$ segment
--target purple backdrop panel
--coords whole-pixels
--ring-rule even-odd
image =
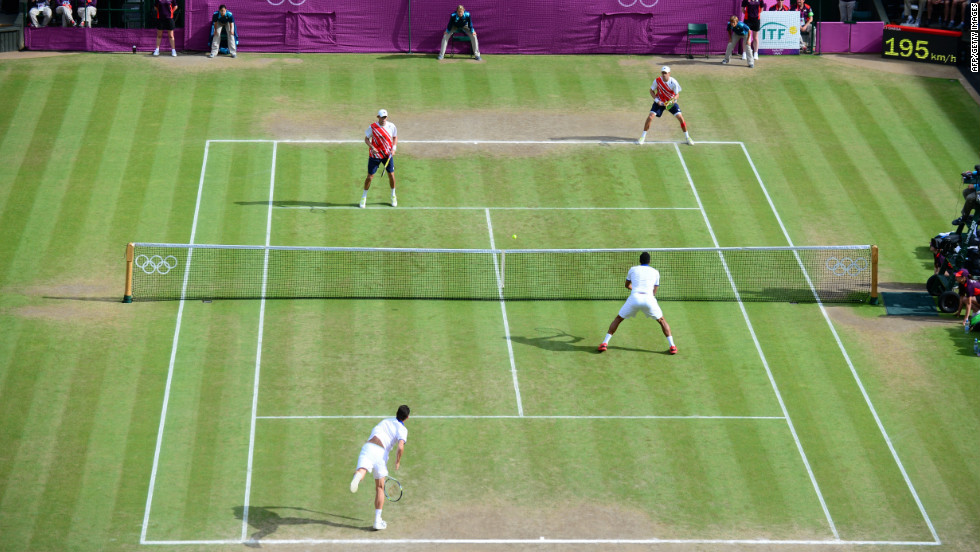
[[[844,53],[849,52],[850,24],[834,22],[818,22],[817,38],[819,42],[818,48],[821,53]]]
[[[882,49],[882,42],[884,22],[861,22],[851,25],[850,44],[850,52],[855,53],[881,53]]]
[[[29,28],[24,28],[25,36],[25,46],[30,50],[81,51],[114,52],[131,51],[133,46],[137,46],[137,50],[143,52],[153,51],[155,43],[156,30],[150,29],[110,29],[98,28],[92,29],[70,28]],[[174,35],[177,48],[183,50],[184,38],[184,29],[176,29]],[[162,43],[165,47],[170,47],[165,37]]]
[[[684,54],[688,23],[707,23],[712,54],[722,53],[727,43],[725,24],[728,16],[739,11],[740,0],[498,0],[475,0],[464,3],[472,15],[483,53],[544,54],[647,53]],[[207,51],[211,15],[222,2],[235,14],[242,52],[437,52],[449,17],[458,2],[437,0],[211,0],[183,0],[185,28],[178,39],[178,48]],[[29,32],[31,49],[124,50],[131,47],[138,36],[131,30],[95,28],[87,31],[99,39],[86,39],[49,32],[72,29],[41,29]],[[154,37],[155,31],[149,29],[138,31]]]

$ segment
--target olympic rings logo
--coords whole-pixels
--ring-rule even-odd
[[[658,4],[659,0],[653,0],[653,2],[649,4],[644,0],[634,0],[630,1],[618,0],[619,4],[624,7],[631,7],[639,1],[640,5],[647,8],[652,8]]]
[[[267,0],[268,3],[273,6],[278,6],[283,4],[287,0],[280,0],[276,1],[272,0]],[[288,0],[290,4],[294,6],[298,6],[304,4],[306,0],[300,0],[296,1],[292,0]]]
[[[159,255],[148,256],[144,254],[136,256],[134,264],[146,274],[152,274],[157,273],[163,275],[167,274],[178,265],[178,261],[176,257],[170,255],[165,258]]]
[[[869,263],[864,259],[853,259],[846,257],[839,259],[835,257],[829,257],[825,263],[827,270],[837,276],[856,276],[867,269]]]

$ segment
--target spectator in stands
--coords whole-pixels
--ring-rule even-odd
[[[97,0],[78,0],[79,7],[77,9],[81,27],[86,27],[91,28],[92,22],[97,13]]]
[[[914,17],[911,14],[912,4],[912,0],[903,0],[903,9],[901,23],[902,24],[910,26],[915,25],[916,21]]]
[[[71,1],[69,0],[56,0],[56,8],[55,13],[61,16],[61,22],[63,27],[73,27],[77,25],[73,17]]]
[[[217,55],[220,45],[222,29],[227,37],[228,48],[231,58],[237,58],[237,51],[235,25],[234,17],[231,11],[227,10],[226,6],[222,4],[212,17],[212,29],[213,37],[211,47],[211,51],[207,57],[213,58]]]
[[[840,20],[842,22],[853,22],[853,13],[855,9],[856,5],[856,0],[839,0]]]
[[[34,0],[33,5],[28,12],[32,27],[37,28],[40,26],[46,26],[49,24],[52,17],[52,9],[51,11],[49,0]],[[39,25],[37,19],[38,15],[43,15],[44,16],[43,23]]]
[[[766,9],[763,0],[742,0],[741,4],[743,8],[743,20],[752,32],[749,41],[751,48],[756,60],[758,60],[758,35],[761,25],[761,12]],[[745,59],[745,53],[743,53],[743,59]]]
[[[732,15],[727,26],[729,41],[722,64],[728,64],[732,53],[737,44],[741,41],[743,49],[748,53],[747,61],[750,68],[754,66],[754,60],[752,47],[747,38],[750,33],[750,30],[746,23],[738,21],[738,16]]]
[[[171,56],[176,57],[174,33],[175,24],[174,17],[178,7],[175,0],[155,0],[155,9],[158,28],[156,36],[156,45],[152,56],[159,56],[159,48],[161,41],[163,32],[167,31],[169,40],[171,47]]]
[[[937,15],[939,26],[941,27],[944,19],[943,18],[944,14],[948,19],[949,5],[946,0],[922,0],[920,1],[926,4],[926,18],[924,23],[922,22],[921,17],[922,12],[921,3],[919,12],[920,16],[919,25],[925,27],[930,27],[933,23],[933,15],[934,9]]]
[[[768,8],[768,11],[791,11],[789,7],[785,4],[783,0],[777,0],[775,4]]]
[[[948,23],[947,26],[948,29],[956,29],[961,30],[964,28],[966,19],[966,10],[968,3],[966,0],[951,0],[949,4],[950,5],[949,14],[947,18]],[[956,23],[957,19],[959,22],[958,26]]]
[[[449,41],[454,33],[461,32],[466,34],[469,38],[471,42],[474,57],[477,61],[481,60],[478,43],[477,34],[472,22],[470,13],[464,9],[464,5],[459,5],[456,10],[451,14],[450,19],[443,36],[439,55],[437,59],[442,60]]]
[[[811,6],[803,0],[792,0],[792,9],[798,11],[800,16],[800,26],[801,52],[812,52],[814,40],[813,12]]]

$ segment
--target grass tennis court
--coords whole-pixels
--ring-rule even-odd
[[[980,375],[970,340],[953,320],[886,320],[882,306],[673,301],[662,304],[681,353],[670,357],[656,322],[627,320],[602,356],[593,352],[622,301],[259,300],[120,304],[126,241],[374,247],[487,248],[725,247],[876,243],[881,249],[881,280],[892,289],[924,284],[931,262],[926,243],[958,210],[956,174],[975,163],[980,110],[957,82],[864,69],[830,56],[773,61],[747,75],[685,60],[669,60],[684,89],[681,102],[697,146],[673,145],[682,136],[674,121],[657,121],[644,147],[627,144],[641,128],[655,57],[489,57],[480,65],[398,56],[258,56],[211,72],[191,58],[177,68],[134,56],[72,55],[0,63],[0,91],[13,107],[0,114],[0,149],[8,161],[0,195],[0,359],[0,550],[231,550],[250,538],[267,547],[512,549],[613,548],[745,549],[975,549],[980,536]],[[369,491],[346,491],[357,450],[373,424],[403,402],[412,406],[410,437],[400,474],[407,497],[385,508],[388,531],[372,533]],[[374,179],[367,210],[357,209],[365,149],[355,143],[380,106],[399,127],[399,208],[388,207],[387,180]],[[744,105],[768,96],[765,116],[747,116]]]

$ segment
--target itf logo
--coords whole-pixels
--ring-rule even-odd
[[[760,37],[764,40],[781,41],[787,33],[792,34],[796,34],[796,30],[795,27],[789,27],[783,24],[775,22],[767,22],[760,27]]]

